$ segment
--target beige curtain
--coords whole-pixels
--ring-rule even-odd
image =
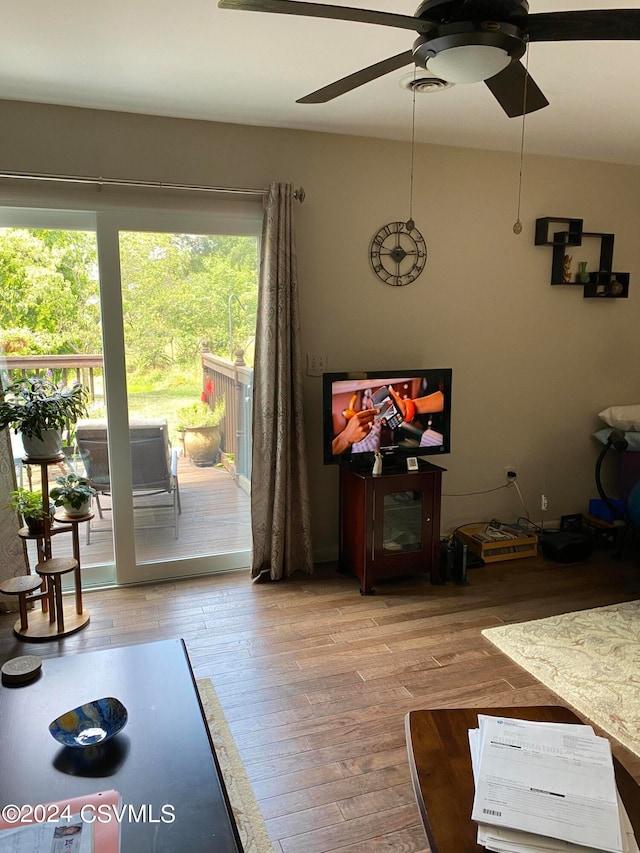
[[[302,366],[299,340],[300,330],[296,261],[292,217],[294,193],[290,184],[272,184],[266,200],[262,235],[261,266],[254,369],[251,504],[253,549],[251,576],[278,580],[299,571],[311,574],[313,570],[302,391]]]
[[[9,498],[10,493],[16,488],[15,470],[9,429],[0,430],[0,580],[16,576],[27,574],[29,570],[24,543],[17,535],[20,526],[17,515],[11,510],[6,509],[5,505]],[[17,596],[4,596],[0,593],[0,611],[6,612],[17,610]]]

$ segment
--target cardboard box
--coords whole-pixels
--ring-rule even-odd
[[[534,535],[525,535],[502,539],[491,539],[487,541],[488,536],[486,532],[488,525],[483,524],[467,525],[457,531],[456,535],[460,537],[467,545],[468,550],[479,557],[486,563],[523,558],[537,555],[538,538]]]

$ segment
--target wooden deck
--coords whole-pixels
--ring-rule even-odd
[[[218,467],[196,467],[183,457],[178,461],[178,480],[182,513],[179,517],[179,535],[176,540],[173,524],[173,509],[166,503],[172,499],[167,495],[136,501],[136,553],[138,562],[145,562],[206,555],[215,555],[251,549],[250,498],[225,469]],[[113,562],[112,522],[110,508],[112,499],[102,496],[100,500],[104,517],[100,518],[96,509],[91,525],[90,543],[86,543],[86,529],[83,524],[80,529],[80,556],[83,567]],[[71,556],[71,535],[62,534],[54,537],[51,545],[55,557]],[[60,472],[52,465],[49,475],[51,484]],[[35,565],[35,548],[29,543],[30,564]],[[164,503],[161,508],[146,508],[144,503]]]

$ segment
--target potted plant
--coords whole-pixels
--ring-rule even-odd
[[[18,514],[22,516],[24,523],[28,528],[30,533],[37,535],[42,535],[45,531],[45,519],[51,515],[51,505],[47,508],[43,502],[43,496],[41,491],[30,491],[21,487],[11,493],[9,501],[6,507],[14,511]]]
[[[13,428],[15,432],[21,434],[24,449],[27,457],[35,460],[59,457],[62,451],[62,430],[87,414],[87,389],[79,382],[69,387],[59,387],[49,380],[41,377],[30,377],[14,383],[0,391],[0,428]]]
[[[86,516],[90,512],[92,499],[97,493],[96,489],[91,486],[89,480],[73,473],[56,477],[56,486],[50,490],[50,495],[56,507],[62,507],[67,516],[74,517]]]
[[[185,453],[194,465],[201,466],[210,466],[216,462],[221,440],[221,422],[226,410],[225,400],[222,396],[215,401],[213,407],[202,401],[198,401],[181,408],[176,412],[178,423],[177,428],[180,433]]]

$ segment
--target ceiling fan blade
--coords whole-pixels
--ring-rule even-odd
[[[526,27],[531,41],[615,40],[640,40],[640,9],[561,11],[556,12],[532,14],[528,16]]]
[[[224,9],[240,10],[284,14],[288,14],[382,25],[411,30],[424,35],[435,27],[430,21],[423,21],[413,16],[363,9],[308,2],[302,2],[298,0],[219,0],[218,7]]]
[[[485,80],[486,85],[509,117],[523,116],[523,112],[530,113],[549,105],[548,101],[520,61],[514,61],[501,72],[490,79]],[[523,109],[524,105],[525,80],[526,82],[526,109]]]
[[[301,104],[314,103],[325,103],[362,85],[413,62],[413,52],[409,50],[376,63],[326,86],[296,101]]]

